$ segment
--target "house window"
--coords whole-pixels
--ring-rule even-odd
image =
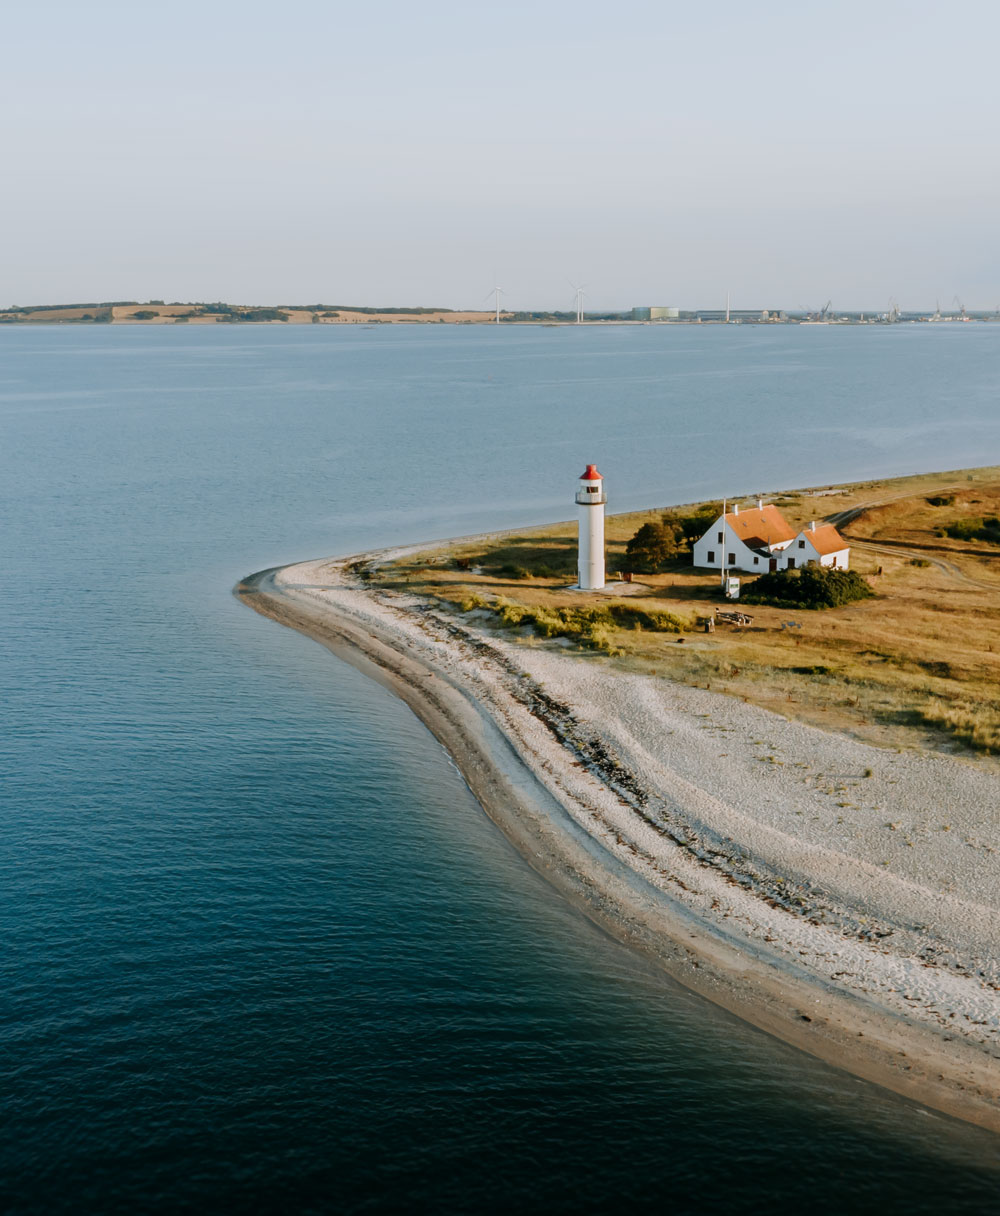
[[[728,558],[728,564],[731,566],[735,566],[736,562],[736,555],[733,553],[729,553]]]
[[[717,535],[717,543],[722,544],[724,540],[724,534],[720,531]]]
[[[598,493],[598,487],[592,486],[587,487],[587,493],[594,494]]]
[[[758,556],[754,556],[753,561],[754,566],[759,565],[759,558]]]
[[[789,557],[787,560],[787,569],[794,569],[796,564],[795,558]]]
[[[805,547],[805,541],[800,539],[798,542],[798,548],[800,549],[804,549]]]
[[[707,560],[709,564],[714,564],[715,556],[715,551],[711,550],[707,552]]]

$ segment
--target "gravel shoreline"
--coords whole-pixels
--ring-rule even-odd
[[[536,867],[607,929],[654,954],[681,981],[788,1042],[932,1106],[1000,1131],[1000,793],[996,776],[960,759],[881,749],[817,730],[725,696],[615,669],[606,658],[496,635],[475,618],[443,611],[425,601],[373,588],[353,573],[359,562],[388,561],[388,553],[306,562],[251,576],[236,589],[252,608],[316,638],[402,696],[449,750],[480,802]]]

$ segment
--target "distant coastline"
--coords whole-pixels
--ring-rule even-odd
[[[402,697],[448,749],[483,806],[534,866],[593,918],[626,942],[646,950],[691,988],[798,1047],[930,1106],[1000,1131],[1000,904],[997,897],[996,774],[959,759],[880,748],[810,727],[721,694],[612,668],[606,658],[503,637],[474,611],[461,613],[408,592],[380,587],[369,573],[407,553],[428,554],[433,546],[308,562],[257,573],[235,590],[254,610],[313,637]],[[905,867],[886,868],[881,840],[902,813],[927,817]],[[850,801],[873,805],[861,833],[840,827]],[[948,831],[936,830],[947,809]]]
[[[634,308],[626,311],[586,312],[579,319],[575,312],[554,310],[495,311],[450,309],[438,307],[375,307],[352,305],[260,305],[150,301],[122,301],[22,306],[0,309],[0,325],[47,325],[300,324],[340,325],[429,324],[475,325],[489,324],[662,326],[667,325],[879,325],[905,323],[943,323],[1000,322],[1000,311],[965,311],[943,315],[938,311],[902,312],[894,307],[885,313],[858,311],[793,311],[776,308],[699,310]]]

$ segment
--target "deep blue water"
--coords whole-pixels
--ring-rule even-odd
[[[1000,1140],[847,1077],[749,1028],[681,989],[563,904],[484,817],[445,754],[402,704],[312,643],[251,613],[229,594],[242,574],[293,559],[570,516],[576,475],[592,459],[605,473],[612,509],[1000,460],[1000,326],[781,329],[193,328],[0,330],[3,676],[0,709],[0,1203],[17,1212],[310,1211],[734,1212],[808,1205],[812,1211],[1000,1211]]]

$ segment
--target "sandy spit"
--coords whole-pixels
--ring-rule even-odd
[[[352,559],[311,561],[257,573],[235,590],[255,610],[316,639],[404,699],[451,753],[481,805],[541,873],[606,929],[650,954],[686,985],[789,1043],[934,1108],[1000,1131],[1000,796],[996,777],[961,759],[880,749],[796,723],[723,695],[617,671],[607,659],[491,632],[472,614],[461,616],[414,597],[371,588],[356,571],[395,555],[388,551]]]

